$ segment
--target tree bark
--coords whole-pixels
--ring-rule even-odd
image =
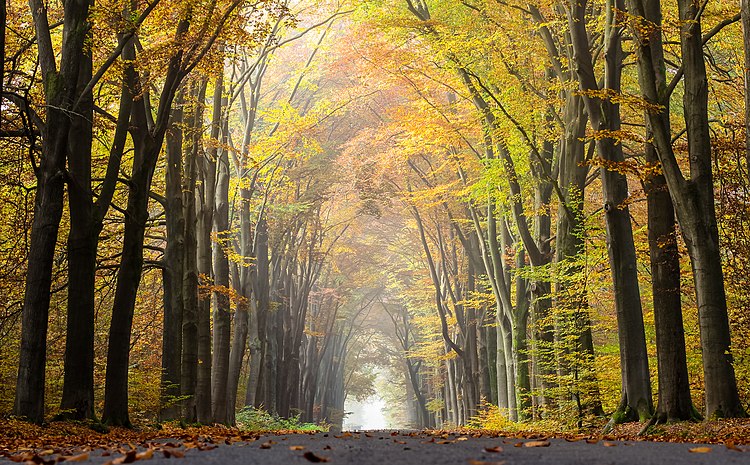
[[[213,316],[214,331],[213,350],[212,397],[214,401],[212,415],[217,423],[229,423],[229,406],[227,402],[229,371],[230,339],[231,326],[229,288],[229,265],[227,252],[230,231],[229,224],[229,160],[227,149],[214,150],[213,156],[216,161],[216,179],[214,230],[217,238],[213,245],[213,262],[214,282],[213,301],[214,305]],[[220,128],[224,127],[222,138],[225,147],[228,132],[225,120],[222,119],[223,109],[226,104],[226,99],[223,95],[223,81],[217,78],[214,95],[214,111],[212,131],[212,139],[219,141]]]
[[[211,302],[213,279],[212,231],[215,202],[216,169],[215,148],[208,153],[203,151],[197,162],[198,168],[199,181],[195,191],[197,215],[197,263],[200,281],[200,289],[198,305],[198,358],[197,411],[198,421],[203,424],[208,424],[214,421],[213,413],[212,378],[213,371],[211,325]],[[221,77],[218,77],[214,95],[214,112],[212,117],[211,136],[211,141],[217,141],[221,122]]]
[[[134,44],[129,40],[123,45],[122,59],[125,64],[118,116],[104,179],[96,202],[94,202],[91,181],[91,146],[90,117],[73,119],[70,140],[77,143],[69,149],[70,159],[69,207],[71,212],[71,224],[68,242],[68,325],[66,335],[66,344],[63,393],[61,403],[62,416],[78,419],[94,418],[94,317],[96,262],[99,236],[114,193],[128,132],[132,102],[131,88],[136,84],[132,62],[135,56]],[[90,94],[82,97],[81,111],[91,115],[92,109],[82,110],[93,104]],[[87,66],[91,65],[89,57],[81,61]],[[79,86],[88,84],[88,79],[79,81]],[[84,74],[90,76],[90,70]]]
[[[205,81],[200,81],[193,84],[190,120],[188,133],[190,144],[185,153],[184,170],[182,185],[184,220],[184,244],[183,292],[184,306],[182,325],[182,342],[181,393],[183,400],[183,420],[189,423],[198,421],[198,408],[199,348],[200,343],[199,334],[198,270],[197,253],[197,221],[196,202],[197,168],[200,138],[203,128],[203,108],[206,88]]]
[[[165,212],[166,226],[166,242],[163,273],[164,289],[164,308],[162,350],[162,395],[160,417],[162,421],[181,419],[181,410],[182,378],[183,337],[182,333],[184,304],[185,228],[182,188],[182,172],[184,135],[183,131],[184,119],[184,91],[180,91],[171,114],[170,128],[166,135],[166,159],[167,164],[165,176],[166,194]]]
[[[750,0],[740,0],[741,18],[743,37],[744,61],[744,77],[745,117],[745,152],[746,170],[750,165]]]
[[[69,141],[69,192],[70,228],[67,245],[68,271],[68,300],[63,390],[61,408],[62,418],[89,419],[95,418],[94,405],[94,302],[96,258],[101,223],[97,221],[91,182],[91,156],[93,137],[93,94],[88,92],[81,96],[81,102],[71,122]],[[85,88],[92,76],[92,57],[90,51],[81,54],[78,82],[79,94]]]
[[[690,169],[690,179],[685,178],[674,155],[668,110],[670,95],[676,83],[667,84],[661,37],[659,28],[636,31],[639,80],[642,95],[648,105],[655,105],[646,109],[648,124],[654,136],[653,140],[691,261],[698,307],[706,398],[706,417],[732,417],[745,416],[745,411],[740,403],[730,348],[731,344],[714,199],[710,132],[708,118],[708,91],[701,30],[700,10],[689,1],[679,0],[678,6],[682,27],[681,35],[682,67],[684,74],[684,115],[687,132]],[[661,22],[660,2],[652,2],[647,5],[639,0],[628,0],[629,8],[634,16],[657,25]]]
[[[32,0],[30,5],[34,23],[38,54],[44,86],[44,97],[47,108],[46,124],[42,132],[42,157],[36,172],[37,185],[30,242],[22,318],[21,342],[14,408],[14,414],[40,424],[44,417],[44,406],[46,345],[54,255],[63,208],[63,198],[65,179],[65,166],[70,124],[69,111],[76,100],[78,77],[80,71],[79,60],[83,53],[84,42],[89,30],[87,21],[90,4],[89,0],[72,0],[64,3],[63,37],[59,72],[56,65],[56,53],[53,48],[45,3],[38,0]]]
[[[604,135],[596,139],[597,154],[603,159],[602,180],[608,251],[614,287],[615,306],[617,314],[624,404],[618,409],[623,415],[614,416],[618,421],[627,419],[642,420],[650,417],[653,410],[645,335],[637,274],[637,264],[629,211],[627,205],[628,187],[625,175],[611,168],[624,161],[621,144],[611,137]],[[592,128],[596,131],[607,133],[617,133],[620,129],[619,105],[608,96],[604,97],[593,96],[585,93],[601,91],[596,80],[586,25],[586,2],[570,2],[568,6],[568,17],[577,75],[591,123]],[[604,90],[616,94],[620,92],[620,86],[623,55],[621,45],[620,28],[615,22],[615,10],[624,10],[620,0],[610,0],[607,6],[607,29],[605,35],[605,67]]]
[[[147,114],[152,111],[138,88],[133,94],[141,96],[134,102],[131,120],[131,132],[134,148],[133,167],[128,187],[128,202],[126,212],[121,264],[118,273],[110,328],[105,387],[105,398],[103,421],[112,425],[130,426],[128,407],[128,379],[130,340],[137,293],[142,273],[144,236],[149,216],[148,205],[153,175],[169,124],[169,113],[183,75],[181,68],[182,52],[178,51],[171,58],[159,101],[159,110],[152,128]],[[177,39],[187,32],[189,25],[188,20],[181,20],[177,27]]]

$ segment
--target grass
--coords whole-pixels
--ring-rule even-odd
[[[271,414],[264,410],[251,407],[246,407],[236,414],[237,426],[244,431],[288,431],[313,432],[328,431],[329,425],[302,422],[299,415],[289,418],[284,418]]]

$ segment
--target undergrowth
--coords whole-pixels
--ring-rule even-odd
[[[294,431],[309,432],[328,431],[329,427],[326,425],[302,422],[299,415],[294,416],[290,418],[283,418],[272,414],[262,409],[251,407],[246,407],[236,414],[237,425],[241,430],[248,431]]]

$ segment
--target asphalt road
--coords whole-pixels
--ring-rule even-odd
[[[633,465],[750,464],[750,446],[739,447],[741,451],[729,449],[723,445],[713,445],[620,441],[601,441],[590,443],[583,440],[572,442],[560,438],[534,442],[529,439],[474,437],[456,435],[434,436],[423,434],[374,431],[365,433],[320,433],[312,435],[265,435],[252,442],[240,442],[229,445],[222,444],[211,450],[187,450],[182,458],[166,458],[160,450],[147,460],[138,460],[136,465],[252,465],[307,465],[318,462],[354,465],[426,465],[455,464],[472,465],[575,464],[598,465],[621,464]],[[93,452],[88,460],[80,462],[98,465],[117,459],[118,455],[103,457]]]

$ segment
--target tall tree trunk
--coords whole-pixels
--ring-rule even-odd
[[[214,305],[213,316],[213,326],[214,330],[213,351],[212,395],[213,403],[212,416],[217,423],[229,423],[229,407],[227,400],[229,372],[230,338],[231,326],[229,288],[229,265],[227,252],[230,238],[229,217],[229,157],[226,149],[222,148],[212,152],[216,165],[216,181],[214,225],[217,240],[213,245],[213,261],[214,283],[213,301]],[[223,142],[226,143],[228,131],[222,116],[226,100],[223,96],[223,81],[219,77],[215,85],[212,139],[218,142],[220,130],[223,126]]]
[[[517,414],[519,420],[525,420],[531,417],[531,399],[532,394],[531,385],[531,374],[530,359],[528,353],[528,341],[527,337],[530,303],[528,296],[528,281],[518,275],[516,279],[516,307],[514,312],[513,331],[513,358],[515,362],[515,370]],[[521,270],[525,265],[525,255],[522,250],[517,252],[516,263],[516,268]]]
[[[77,419],[94,419],[94,302],[96,257],[100,227],[97,221],[91,182],[91,157],[93,137],[93,94],[88,92],[81,96],[81,103],[71,122],[69,141],[69,190],[70,228],[67,245],[68,279],[67,319],[63,390],[61,408],[63,417]],[[92,57],[90,51],[81,54],[78,88],[81,93],[92,77]]]
[[[227,389],[227,422],[233,425],[236,421],[236,405],[240,375],[245,353],[248,331],[248,311],[251,304],[247,299],[243,298],[237,305],[234,317],[234,329],[229,357]]]
[[[680,272],[679,253],[677,245],[674,210],[663,174],[657,174],[646,180],[645,184],[648,206],[648,226],[654,312],[654,319],[656,330],[658,373],[658,399],[656,415],[656,421],[665,422],[688,420],[695,418],[695,410],[692,404],[686,354],[680,290]],[[659,164],[654,145],[647,143],[645,149],[646,161],[655,166]]]
[[[149,215],[148,211],[149,191],[157,157],[161,149],[162,141],[155,141],[151,138],[141,138],[135,137],[134,166],[130,182],[122,252],[122,260],[117,276],[117,284],[110,327],[105,386],[105,399],[103,419],[107,424],[127,426],[131,425],[128,412],[128,379],[130,342],[136,297],[142,273],[143,255],[143,240]]]
[[[65,179],[65,164],[71,118],[67,114],[76,101],[78,77],[80,71],[79,60],[83,53],[84,41],[89,29],[87,21],[90,2],[86,0],[73,0],[65,2],[62,47],[59,72],[56,66],[56,54],[52,44],[46,4],[38,0],[31,0],[30,6],[34,22],[39,60],[43,80],[47,117],[45,126],[42,131],[42,157],[36,171],[37,186],[34,204],[34,218],[32,223],[22,318],[21,342],[14,408],[14,414],[40,424],[44,417],[44,406],[46,345],[54,255],[63,208],[63,198]]]
[[[144,235],[149,215],[148,206],[153,175],[169,124],[169,113],[181,79],[180,65],[182,58],[181,52],[177,52],[170,61],[159,103],[159,109],[154,126],[150,127],[148,115],[151,109],[138,88],[132,94],[141,96],[134,102],[131,120],[131,135],[134,147],[133,167],[128,187],[128,200],[126,212],[121,264],[118,273],[109,335],[103,419],[108,424],[130,426],[128,410],[128,380],[130,341],[136,299],[142,273]],[[189,22],[182,19],[177,27],[177,37],[181,37],[188,30]]]
[[[68,320],[64,372],[64,382],[61,409],[64,416],[79,419],[94,418],[94,302],[96,267],[96,258],[100,233],[114,193],[127,138],[132,102],[131,90],[135,81],[133,66],[135,51],[133,43],[131,39],[123,45],[122,61],[126,64],[121,87],[120,106],[105,176],[98,198],[95,203],[91,186],[91,118],[74,118],[69,140],[76,141],[75,147],[70,147],[69,176],[69,206],[71,213],[71,224],[68,242]],[[83,97],[79,114],[87,113],[91,116],[93,102],[90,94]],[[91,62],[89,56],[81,61],[82,65],[90,69],[82,74],[89,77],[79,81],[79,86],[87,84],[91,74],[90,70]]]
[[[267,317],[269,313],[269,261],[268,238],[268,227],[265,218],[261,217],[256,226],[255,251],[255,271],[253,276],[254,294],[256,302],[256,332],[257,342],[254,348],[255,352],[253,356],[257,359],[248,371],[248,377],[246,401],[246,405],[259,405],[259,399],[265,396],[257,396],[259,392],[264,391],[260,382],[260,373],[261,367],[264,363],[266,342],[267,344],[266,331]]]
[[[166,231],[166,242],[163,273],[164,289],[164,305],[161,388],[162,395],[160,417],[161,421],[174,420],[181,417],[181,402],[177,402],[182,393],[182,365],[183,343],[182,327],[183,323],[184,301],[185,227],[185,220],[183,204],[182,183],[184,106],[184,90],[178,97],[172,110],[170,128],[166,135],[166,201],[165,205]]]
[[[692,194],[687,202],[675,202],[693,270],[698,307],[706,397],[706,415],[710,417],[719,416],[733,417],[746,416],[738,395],[731,351],[731,342],[720,250],[720,244],[715,209],[710,134],[708,116],[708,89],[701,30],[700,8],[688,0],[678,0],[678,7],[682,28],[680,36],[684,74],[684,88],[683,103],[687,132],[692,188],[686,190]],[[689,203],[690,209],[678,208]]]
[[[212,232],[215,203],[216,173],[216,150],[212,149],[209,153],[203,152],[198,162],[198,171],[200,182],[197,186],[195,193],[197,205],[197,252],[201,291],[199,295],[198,310],[198,355],[199,359],[197,393],[197,413],[199,422],[205,424],[211,423],[215,420],[213,416],[213,369],[211,327],[211,308],[212,294],[210,290],[214,282],[212,244]],[[211,141],[217,141],[221,122],[221,78],[219,76],[214,94],[214,110],[211,129]]]
[[[189,135],[190,144],[185,153],[185,169],[182,188],[184,217],[184,243],[183,292],[184,306],[182,324],[182,342],[181,393],[183,400],[183,420],[192,424],[198,420],[198,402],[197,395],[199,371],[199,324],[197,241],[197,217],[195,196],[197,180],[197,167],[200,138],[203,128],[203,109],[206,87],[205,81],[194,83],[195,89],[191,92],[193,100],[189,124]]]
[[[741,18],[743,37],[744,61],[744,81],[745,113],[745,135],[746,139],[745,152],[746,169],[750,169],[750,0],[740,0],[741,12]]]
[[[602,172],[602,184],[607,235],[607,245],[614,287],[615,306],[617,314],[623,396],[623,402],[618,409],[624,415],[615,415],[613,419],[622,420],[626,419],[643,420],[649,418],[653,410],[645,335],[637,274],[637,264],[629,210],[627,206],[628,188],[626,176],[620,172],[610,169],[608,164],[618,164],[624,161],[621,143],[606,135],[596,139],[597,152],[605,163]],[[586,2],[571,2],[568,6],[568,20],[580,87],[585,92],[594,92],[600,90],[596,79],[586,26]],[[610,0],[607,4],[607,27],[605,35],[605,68],[604,89],[619,94],[623,56],[621,44],[620,28],[615,22],[616,10],[624,10],[620,0]],[[607,97],[596,97],[588,95],[584,99],[593,130],[608,133],[620,131],[619,104]]]
[[[730,335],[714,199],[711,146],[708,117],[708,93],[699,8],[688,1],[680,0],[678,6],[682,27],[680,35],[684,76],[684,89],[683,104],[687,133],[690,170],[690,179],[685,178],[674,155],[668,110],[673,84],[667,85],[660,28],[635,31],[639,38],[637,51],[640,89],[646,102],[657,107],[648,109],[647,116],[649,127],[654,135],[653,140],[691,261],[698,308],[706,398],[706,413],[707,417],[722,416],[733,417],[745,415],[738,393],[730,348]],[[659,2],[644,3],[640,0],[629,0],[628,5],[632,13],[654,24],[661,24],[661,10]]]

